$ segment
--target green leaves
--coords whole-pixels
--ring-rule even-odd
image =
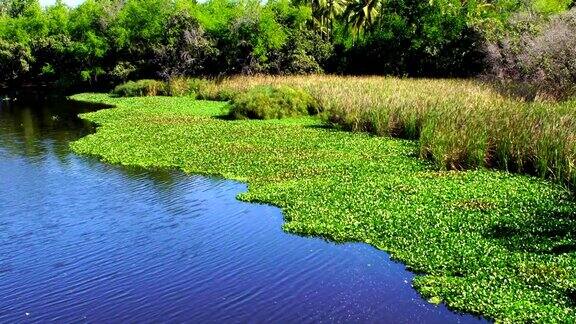
[[[456,310],[476,313],[505,322],[568,322],[575,321],[574,290],[576,279],[576,238],[574,234],[576,205],[571,194],[563,188],[536,178],[483,170],[463,172],[439,172],[415,157],[417,150],[417,142],[338,131],[321,127],[322,123],[310,117],[275,120],[250,120],[226,121],[219,117],[226,104],[179,97],[112,98],[102,94],[81,94],[72,99],[110,104],[118,107],[81,116],[100,125],[97,132],[71,144],[77,153],[96,155],[107,162],[148,167],[176,167],[190,173],[218,175],[248,182],[249,191],[240,195],[241,200],[273,204],[282,208],[286,219],[284,230],[300,234],[320,236],[338,241],[362,241],[387,251],[418,274],[413,285],[432,302],[444,302]]]
[[[274,87],[270,86],[260,86],[252,89],[233,98],[231,102],[229,115],[235,119],[243,119],[247,118],[254,119],[278,119],[290,117],[295,117],[318,113],[318,107],[314,98],[304,90],[283,86]]]
[[[371,27],[374,22],[379,15],[382,8],[382,2],[378,0],[354,0],[349,3],[346,8],[344,12],[344,16],[346,17],[346,22],[353,32],[357,35],[361,34]]]

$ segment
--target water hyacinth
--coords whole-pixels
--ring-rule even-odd
[[[86,119],[99,124],[97,132],[73,143],[71,148],[78,153],[94,155],[107,162],[129,165],[178,168],[190,173],[209,174],[248,182],[249,191],[240,195],[241,200],[273,204],[283,209],[286,222],[283,229],[297,234],[321,236],[340,242],[349,241],[365,242],[386,251],[418,274],[413,284],[426,298],[436,303],[444,302],[453,309],[482,315],[503,322],[576,322],[576,239],[574,235],[576,206],[573,196],[566,188],[538,178],[482,169],[473,171],[440,171],[433,165],[417,158],[422,143],[325,128],[319,119],[311,117],[259,120],[226,120],[221,118],[227,103],[195,100],[185,97],[114,98],[97,93],[74,96],[78,100],[107,103],[118,107],[82,115]],[[371,116],[383,125],[394,125],[405,116],[410,116],[415,130],[424,134],[427,130],[426,118],[437,118],[434,110],[414,110],[405,115],[402,109],[416,108],[409,99],[402,99],[403,105],[395,107],[398,117],[386,118],[387,114]],[[442,124],[465,140],[470,128],[479,127],[476,123],[467,124],[457,114]],[[458,150],[455,136],[442,139],[442,150]],[[389,86],[403,80],[357,79],[357,84],[379,82]],[[468,150],[478,147],[471,139],[464,147]],[[553,132],[566,127],[560,123],[546,131]],[[431,99],[421,95],[418,100],[429,103]],[[317,85],[316,91],[334,91]],[[518,145],[513,143],[508,149],[514,153]],[[401,101],[390,95],[388,103]],[[534,112],[534,118],[540,118],[540,112]]]

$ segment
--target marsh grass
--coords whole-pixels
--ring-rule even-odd
[[[148,79],[142,79],[144,80],[133,81],[129,81],[120,85],[116,86],[112,92],[115,95],[121,97],[132,97],[151,96],[164,95],[167,91],[167,87],[165,83],[161,81]]]
[[[235,119],[277,119],[318,114],[318,109],[317,104],[313,97],[304,90],[297,88],[296,89],[286,85],[277,86],[264,85],[253,88],[234,97],[231,101],[229,108],[229,116]]]
[[[431,159],[441,169],[467,169],[479,167],[486,167],[530,174],[552,179],[571,186],[576,186],[576,101],[555,102],[527,102],[505,96],[487,85],[472,80],[410,79],[386,77],[292,76],[288,77],[258,76],[226,79],[218,83],[216,87],[227,93],[239,93],[260,85],[289,85],[307,90],[319,103],[323,110],[323,120],[346,130],[362,131],[408,139],[418,139],[420,157]]]
[[[171,96],[179,97],[184,96],[195,98],[197,94],[197,89],[195,79],[191,79],[179,77],[173,78],[166,82],[166,93]]]

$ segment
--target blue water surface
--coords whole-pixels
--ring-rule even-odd
[[[457,314],[442,306],[435,306],[422,299],[411,286],[412,274],[401,264],[391,261],[386,253],[364,244],[336,244],[317,238],[306,238],[282,232],[282,211],[272,206],[245,203],[234,199],[237,194],[246,190],[246,184],[220,179],[189,175],[173,170],[146,170],[108,165],[91,158],[78,156],[69,151],[68,143],[94,130],[75,116],[79,112],[94,108],[68,102],[49,103],[34,102],[30,104],[3,103],[0,107],[0,323],[50,322],[133,323],[164,322],[276,322],[467,323],[484,321],[473,316]]]

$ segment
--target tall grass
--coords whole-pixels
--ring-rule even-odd
[[[116,86],[112,93],[117,96],[124,97],[151,96],[163,95],[166,91],[166,85],[164,82],[155,80],[143,79],[135,82],[131,81]]]
[[[323,117],[326,121],[351,131],[366,131],[376,134],[419,140],[420,156],[433,160],[442,169],[463,169],[481,167],[497,168],[536,175],[556,180],[572,186],[576,186],[576,100],[559,103],[547,102],[525,102],[506,97],[484,84],[470,80],[406,79],[387,77],[292,76],[288,77],[257,76],[253,77],[237,77],[220,81],[218,88],[227,94],[242,92],[258,85],[280,85],[285,84],[305,89],[317,99],[324,112]]]

